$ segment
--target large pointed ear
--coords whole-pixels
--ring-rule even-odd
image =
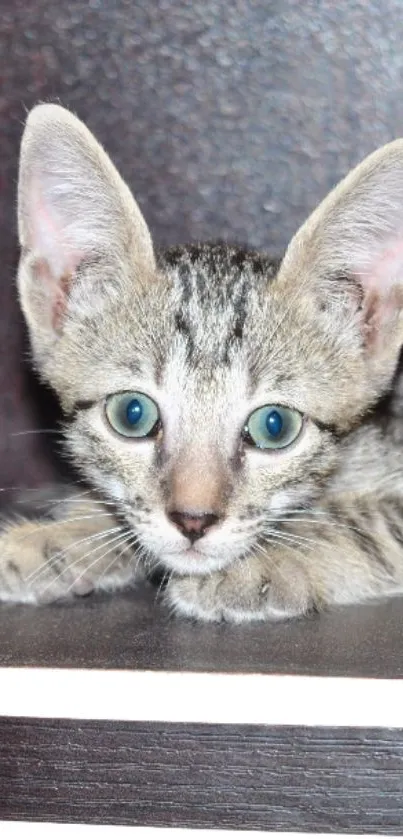
[[[65,316],[75,304],[79,316],[79,305],[97,308],[108,290],[102,280],[124,274],[141,283],[153,271],[155,264],[150,234],[138,207],[107,155],[81,121],[62,107],[51,104],[41,104],[29,113],[21,145],[18,193],[18,218],[21,255],[18,280],[21,303],[30,331],[35,354],[40,356],[50,348],[63,330]]]
[[[285,255],[278,278],[287,294],[296,294],[301,302],[313,294],[323,318],[327,318],[329,333],[339,334],[346,346],[362,353],[365,368],[375,388],[381,391],[394,373],[403,340],[403,140],[399,139],[383,147],[368,157],[337,186],[311,215],[292,240]]]

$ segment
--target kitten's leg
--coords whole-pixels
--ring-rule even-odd
[[[53,519],[40,519],[7,523],[0,535],[0,600],[5,601],[33,603],[47,602],[73,595],[84,595],[95,589],[112,590],[123,587],[133,579],[137,571],[132,534],[118,522],[112,507],[103,504],[99,499],[88,497],[82,500],[77,496],[53,507]]]
[[[225,569],[207,576],[172,577],[167,587],[166,598],[172,609],[180,614],[211,621],[224,619],[235,622],[258,620],[281,619],[303,614],[312,609],[322,609],[325,605],[355,603],[403,592],[403,500],[394,498],[367,498],[353,499],[349,498],[322,509],[301,514],[279,531],[278,542],[272,538],[271,543]]]

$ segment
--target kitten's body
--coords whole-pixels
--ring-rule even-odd
[[[20,235],[23,250],[19,277],[22,305],[27,318],[37,367],[58,393],[66,416],[66,439],[72,458],[95,491],[53,504],[52,520],[9,524],[0,539],[0,595],[6,600],[36,602],[99,588],[113,590],[131,582],[142,568],[161,568],[167,577],[166,599],[180,613],[207,619],[244,620],[292,616],[333,603],[351,603],[403,591],[403,384],[398,362],[403,339],[402,316],[403,142],[397,142],[366,161],[324,202],[293,240],[281,264],[259,254],[219,245],[170,249],[156,264],[144,220],[105,155],[79,122],[56,106],[41,106],[30,117],[23,145],[20,181]],[[138,440],[122,435],[106,419],[109,394],[144,393],[160,413],[153,433]],[[261,406],[283,406],[304,419],[294,440],[280,450],[253,447],[248,423]]]

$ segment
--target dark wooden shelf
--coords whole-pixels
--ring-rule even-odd
[[[403,599],[332,611],[297,621],[240,626],[199,624],[171,617],[149,584],[114,597],[100,596],[39,608],[6,605],[0,606],[0,738],[0,820],[47,821],[56,822],[149,826],[355,833],[403,835],[403,705],[400,679],[403,674]],[[136,715],[139,698],[134,689],[125,705],[134,710],[131,718],[99,715],[97,699],[84,714],[30,713],[30,703],[44,675],[50,692],[63,681],[74,709],[74,690],[88,690],[89,680],[100,675],[109,692],[109,707],[119,709],[123,679],[144,679],[133,683],[149,690],[148,672],[174,682],[174,692],[158,696],[161,715],[156,717],[150,695],[150,717]],[[320,713],[320,685],[331,686],[326,695],[331,702],[335,685],[334,708],[354,700],[354,686],[360,687],[352,724],[287,724],[289,709],[303,705],[308,694]],[[288,696],[282,724],[245,724],[249,703],[252,709],[261,690],[270,711],[280,696]],[[206,705],[207,722],[172,717],[172,702],[179,706]],[[25,680],[24,713],[13,708],[14,675],[21,673]],[[230,696],[228,707],[231,721],[210,719],[211,709],[223,702],[223,696]],[[372,702],[375,723],[362,723],[368,707]],[[242,712],[239,723],[230,716],[237,702]],[[237,679],[232,697],[228,690],[228,679]],[[199,674],[194,689],[191,674]]]
[[[355,607],[344,607],[303,619],[286,622],[235,626],[227,624],[198,624],[185,619],[171,618],[165,608],[156,599],[156,591],[149,585],[144,585],[133,591],[113,596],[92,596],[70,602],[41,607],[0,605],[0,666],[22,667],[103,668],[279,674],[384,678],[394,679],[403,677],[403,598]]]

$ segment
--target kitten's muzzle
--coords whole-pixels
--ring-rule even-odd
[[[179,511],[168,512],[168,517],[175,525],[179,530],[192,544],[205,535],[206,531],[219,521],[219,516],[212,513],[204,513],[200,515]]]

